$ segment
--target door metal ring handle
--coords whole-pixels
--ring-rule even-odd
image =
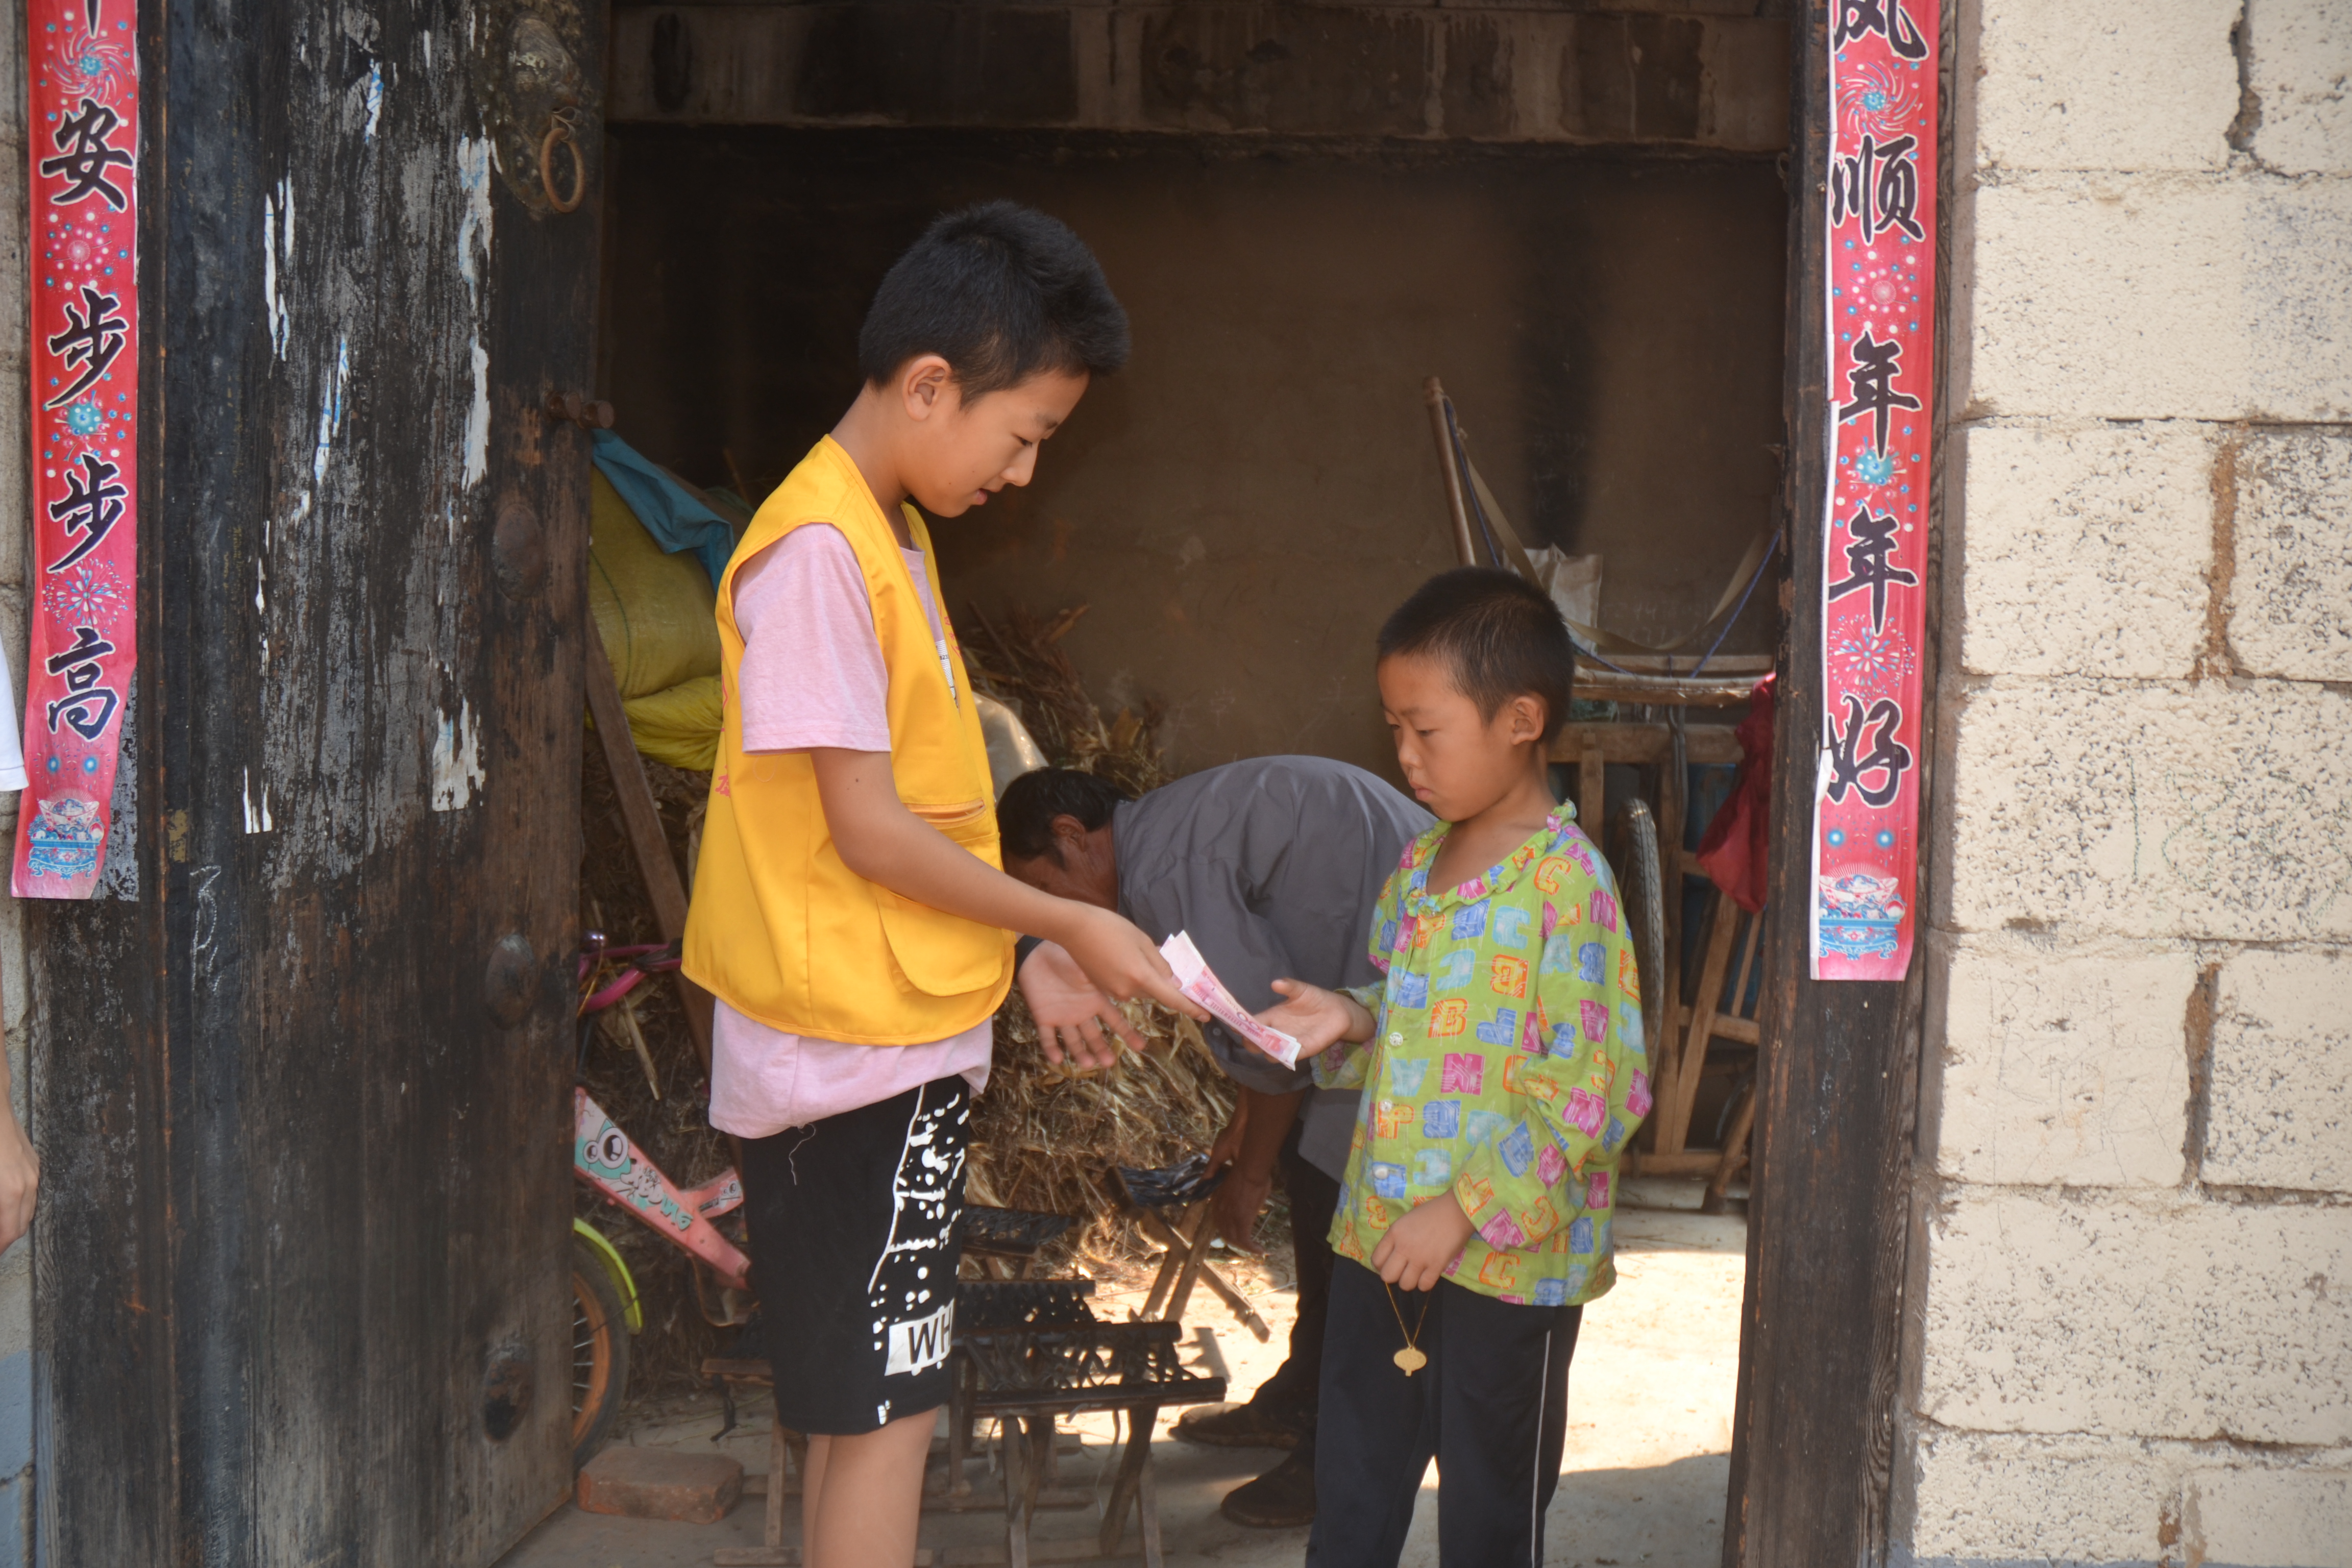
[[[540,146],[539,162],[542,188],[551,207],[559,214],[568,214],[577,209],[584,199],[586,181],[585,161],[574,134],[571,109],[558,109],[551,115],[549,128]],[[571,194],[568,198],[559,195],[554,173],[554,154],[559,143],[570,152],[572,176]]]

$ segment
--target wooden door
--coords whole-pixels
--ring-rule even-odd
[[[544,413],[551,394],[585,392],[591,369],[603,0],[152,0],[143,7],[146,382],[141,673],[131,734],[130,898],[30,907],[37,1122],[47,1160],[37,1256],[39,1531],[51,1563],[486,1564],[560,1500],[569,1484],[568,954],[575,942],[586,437]],[[587,201],[563,215],[541,190],[539,144],[564,103],[575,103]]]

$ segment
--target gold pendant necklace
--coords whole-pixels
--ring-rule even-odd
[[[1416,1346],[1418,1335],[1425,1322],[1430,1302],[1425,1299],[1413,1328],[1406,1330],[1400,1308],[1395,1301],[1392,1288],[1384,1280],[1383,1285],[1401,1331],[1405,1334],[1406,1345],[1392,1355],[1392,1361],[1409,1378],[1427,1364],[1429,1357]]]

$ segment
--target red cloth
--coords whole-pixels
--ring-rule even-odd
[[[1766,872],[1770,827],[1770,783],[1774,725],[1774,677],[1768,675],[1752,690],[1750,713],[1735,731],[1744,752],[1731,794],[1709,823],[1696,857],[1701,868],[1740,907],[1751,912],[1761,910],[1766,898]]]

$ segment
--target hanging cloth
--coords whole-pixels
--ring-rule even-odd
[[[1774,677],[1767,675],[1752,690],[1749,712],[1734,731],[1743,752],[1732,792],[1710,821],[1696,856],[1701,869],[1739,907],[1753,913],[1762,909],[1767,892],[1766,869],[1771,822],[1770,799],[1772,750],[1774,742]]]
[[[665,552],[693,551],[708,572],[714,589],[723,577],[735,544],[735,531],[723,518],[687,491],[677,480],[606,428],[593,431],[593,461]]]

